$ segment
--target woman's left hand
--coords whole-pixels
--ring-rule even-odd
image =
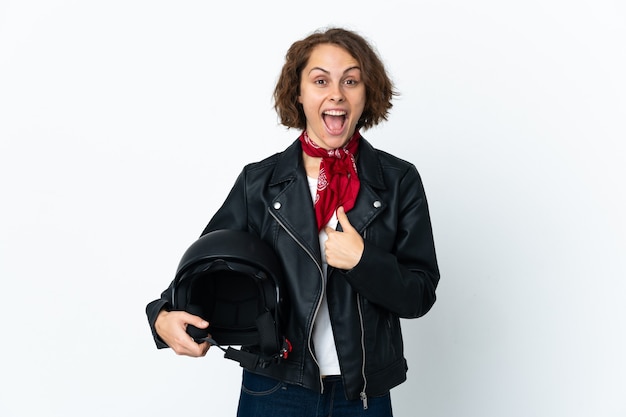
[[[328,227],[325,228],[328,238],[325,244],[325,254],[328,265],[337,268],[348,270],[357,265],[361,258],[364,248],[364,243],[362,238],[356,229],[350,223],[342,205],[338,208],[336,213],[338,221],[343,231],[338,231]]]

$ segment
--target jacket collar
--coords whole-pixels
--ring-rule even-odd
[[[376,189],[385,189],[381,164],[376,152],[372,145],[365,139],[361,138],[357,160],[357,170],[361,184],[365,183]],[[276,185],[282,182],[293,180],[302,164],[302,148],[299,140],[295,140],[280,156],[270,182],[271,186]]]

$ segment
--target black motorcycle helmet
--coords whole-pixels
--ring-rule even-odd
[[[185,252],[179,264],[172,288],[173,310],[183,310],[201,317],[210,323],[208,330],[189,325],[187,331],[197,342],[208,341],[226,352],[225,357],[238,361],[246,368],[253,369],[257,366],[264,367],[287,356],[292,347],[282,333],[283,318],[286,314],[283,287],[282,269],[279,259],[271,247],[257,236],[244,231],[223,229],[207,233],[194,242]],[[222,345],[241,345],[243,350],[224,349]]]

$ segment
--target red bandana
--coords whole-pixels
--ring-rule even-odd
[[[358,178],[354,154],[357,150],[361,136],[357,130],[344,147],[335,149],[327,150],[320,147],[309,138],[305,130],[300,137],[303,151],[311,157],[322,157],[317,184],[317,192],[314,203],[318,230],[322,229],[328,222],[338,207],[343,205],[345,212],[353,208],[360,186],[360,182]]]

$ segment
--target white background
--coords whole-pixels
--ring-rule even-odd
[[[422,175],[429,200],[442,276],[435,308],[421,320],[403,321],[410,379],[392,392],[396,416],[457,417],[626,416],[626,236],[626,76],[626,8],[623,2],[606,0],[446,1],[237,2],[128,0],[90,1],[1,0],[0,5],[0,306],[0,414],[4,417],[43,416],[109,416],[234,415],[239,388],[240,368],[214,348],[206,358],[192,359],[154,348],[143,308],[169,284],[182,253],[197,236],[226,195],[243,165],[285,148],[299,133],[279,127],[271,96],[288,45],[322,26],[341,25],[359,32],[375,44],[401,94],[387,123],[363,133],[374,145],[415,163]]]

